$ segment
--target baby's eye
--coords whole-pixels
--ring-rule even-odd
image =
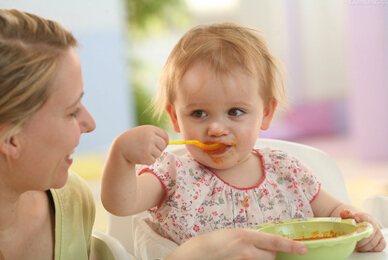
[[[79,114],[81,111],[81,110],[78,106],[75,111],[69,115],[76,118]]]
[[[204,117],[207,115],[204,111],[200,110],[197,110],[193,111],[191,115],[197,118]]]
[[[228,115],[233,116],[239,116],[245,113],[245,112],[240,109],[234,108],[233,108],[228,111]]]

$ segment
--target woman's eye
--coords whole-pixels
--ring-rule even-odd
[[[81,109],[77,107],[75,111],[74,112],[74,113],[69,114],[73,117],[77,117],[79,114],[81,110]]]
[[[191,115],[198,118],[206,116],[206,113],[204,111],[200,110],[195,110]]]
[[[245,112],[240,109],[234,108],[232,109],[230,109],[228,113],[228,115],[233,116],[239,116],[245,113]]]

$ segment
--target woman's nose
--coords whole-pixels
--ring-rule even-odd
[[[212,122],[209,126],[208,133],[209,136],[221,137],[219,136],[228,135],[229,133],[229,131],[227,126],[225,123],[218,121],[214,121],[216,122]]]
[[[96,128],[96,124],[94,119],[86,108],[83,106],[81,114],[79,119],[79,123],[81,131],[81,133],[87,133],[91,132]]]

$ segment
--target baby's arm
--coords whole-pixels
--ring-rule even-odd
[[[156,206],[164,197],[165,191],[164,187],[154,175],[145,173],[139,176],[136,173],[136,164],[143,164],[148,165],[154,163],[168,144],[168,136],[166,132],[158,127],[148,125],[134,128],[123,133],[116,138],[112,144],[108,156],[103,172],[101,191],[101,199],[106,210],[115,215],[124,216],[135,214]]]
[[[311,204],[315,217],[333,217],[350,218],[354,218],[357,223],[364,221],[366,221],[372,224],[374,229],[373,234],[369,237],[362,240],[357,243],[356,250],[361,252],[372,251],[381,251],[386,247],[386,242],[383,236],[378,223],[373,217],[354,206],[345,204],[338,200],[332,196],[327,192],[325,190],[321,189],[317,197],[313,200]]]

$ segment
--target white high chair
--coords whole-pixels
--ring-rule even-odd
[[[129,253],[133,255],[136,259],[143,260],[162,258],[177,247],[175,243],[160,236],[151,229],[142,218],[148,214],[144,212],[134,216],[124,217],[119,217],[109,214],[108,219],[108,224],[107,233],[120,241]],[[313,172],[322,185],[322,188],[343,202],[349,204],[350,200],[347,193],[343,177],[338,166],[327,154],[320,150],[313,147],[292,142],[269,139],[258,139],[254,148],[260,148],[269,147],[273,149],[286,151],[302,161],[311,168]],[[169,147],[169,151],[182,155],[187,152],[185,146]],[[141,245],[139,250],[134,250],[134,245],[135,241]]]
[[[379,221],[381,228],[388,228],[388,196],[375,194],[377,195],[372,195],[366,199],[364,201],[362,206],[365,211],[370,214]]]
[[[124,247],[117,239],[109,235],[98,230],[94,229],[92,232],[91,249],[90,255],[90,260],[132,260],[132,259]]]

